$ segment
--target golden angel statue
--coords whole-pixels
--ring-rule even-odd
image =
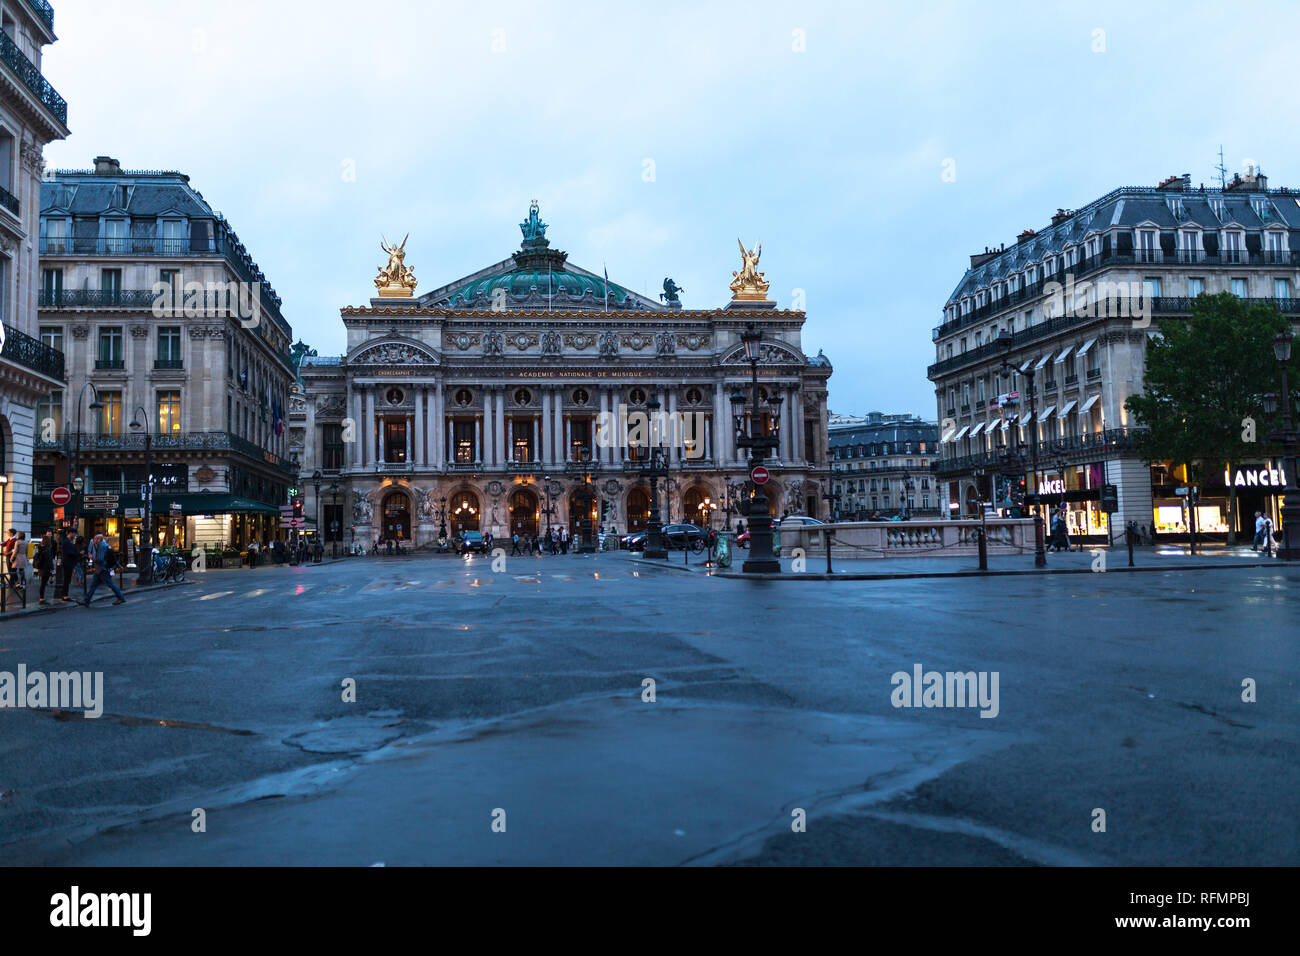
[[[754,250],[746,250],[743,241],[737,239],[742,257],[742,269],[738,272],[733,271],[734,278],[729,287],[733,292],[733,300],[764,301],[770,285],[764,278],[764,273],[756,270],[761,254],[761,243],[756,243]]]
[[[379,293],[380,297],[410,297],[418,283],[412,270],[404,264],[404,247],[409,236],[409,232],[400,244],[391,244],[381,235],[381,248],[389,257],[386,266],[381,267],[374,281]]]

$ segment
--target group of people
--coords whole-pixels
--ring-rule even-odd
[[[545,552],[553,555],[568,554],[572,541],[572,537],[567,527],[561,526],[551,528],[549,532],[542,532],[536,535],[521,534],[517,532],[512,535],[512,555],[525,554],[541,555]]]
[[[319,541],[310,542],[304,537],[295,542],[286,542],[281,540],[267,541],[260,545],[256,540],[250,541],[247,550],[249,568],[256,567],[260,559],[265,562],[267,557],[276,564],[292,563],[296,564],[321,563],[324,555],[324,544]]]
[[[29,560],[29,544],[25,533],[10,528],[3,547],[4,572],[14,586],[25,589],[27,585],[27,572],[30,565],[39,584],[38,604],[47,604],[46,592],[51,589],[51,602],[55,597],[64,603],[78,603],[88,607],[99,585],[107,585],[117,597],[113,605],[125,604],[126,599],[113,574],[121,568],[121,559],[101,532],[88,541],[71,529],[60,532],[48,531],[31,551]],[[72,596],[73,584],[89,581],[85,599],[79,602]]]

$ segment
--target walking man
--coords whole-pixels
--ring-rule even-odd
[[[54,573],[56,564],[56,541],[52,532],[47,532],[38,547],[35,557],[35,569],[40,581],[39,596],[39,604],[46,604],[46,590],[50,580]]]
[[[76,538],[75,531],[69,527],[63,537],[60,554],[61,562],[62,596],[60,600],[64,603],[72,603],[71,590],[75,571],[78,566],[80,555],[76,545]]]
[[[102,583],[107,584],[117,596],[114,605],[124,604],[126,600],[122,592],[112,578],[112,572],[117,566],[118,559],[116,553],[109,545],[102,533],[95,535],[89,548],[93,567],[93,576],[86,599],[83,606],[89,607],[98,586]]]

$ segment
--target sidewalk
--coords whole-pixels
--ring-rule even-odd
[[[827,576],[825,552],[811,551],[803,560],[802,570],[794,571],[794,559],[781,557],[782,574],[744,574],[741,568],[750,552],[743,550],[733,551],[731,568],[705,568],[705,554],[691,554],[689,564],[683,562],[681,551],[670,552],[667,560],[650,561],[633,552],[616,552],[622,559],[639,568],[744,579],[865,580],[1031,574],[1094,573],[1094,565],[1107,572],[1145,572],[1264,567],[1300,567],[1300,563],[1286,563],[1253,551],[1249,546],[1202,548],[1193,557],[1186,546],[1163,546],[1134,548],[1134,567],[1129,569],[1127,549],[1096,547],[1079,551],[1046,553],[1047,567],[1035,569],[1033,551],[1018,555],[989,555],[987,572],[979,571],[977,555],[869,559],[832,559],[833,574]]]
[[[0,621],[37,614],[81,607],[82,593],[80,587],[74,585],[72,593],[75,602],[66,603],[56,596],[47,598],[47,605],[38,604],[39,586],[38,582],[34,587],[29,580],[27,605],[25,609],[11,600],[8,611],[0,614]],[[194,581],[161,583],[138,586],[134,585],[135,575],[125,576],[115,582],[121,588],[129,603],[132,597],[137,594],[183,586]],[[105,602],[115,600],[116,596],[111,589],[102,585],[97,589],[93,604],[98,606]],[[56,590],[52,581],[47,591],[47,596]]]

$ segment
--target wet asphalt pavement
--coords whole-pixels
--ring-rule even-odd
[[[750,582],[648,569],[628,554],[511,559],[501,573],[486,558],[365,558],[318,566],[207,571],[186,587],[132,596],[130,604],[35,615],[0,623],[0,671],[103,671],[104,715],[96,720],[50,710],[0,709],[0,862],[70,864],[1082,864],[1300,864],[1295,796],[1300,784],[1300,566],[1149,573],[826,582]],[[894,708],[891,674],[922,670],[998,672],[997,717],[970,707]],[[1257,703],[1242,702],[1244,678],[1256,682]],[[205,810],[206,832],[192,831],[193,809]],[[344,680],[355,680],[356,702],[342,701]],[[1106,832],[1094,832],[1095,808],[1106,810]],[[807,832],[791,829],[803,810]]]

